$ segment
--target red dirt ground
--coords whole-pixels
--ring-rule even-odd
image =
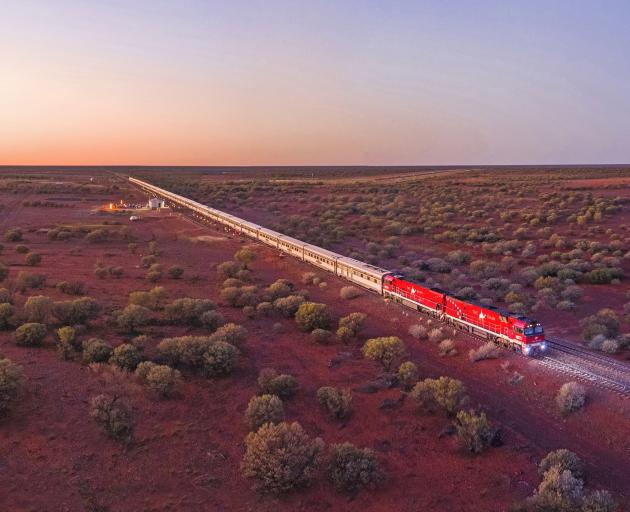
[[[133,401],[136,423],[134,442],[126,449],[104,437],[88,415],[88,399],[112,385],[104,376],[77,362],[60,361],[50,336],[45,347],[30,350],[14,346],[11,333],[0,333],[0,352],[24,366],[29,388],[17,407],[0,425],[0,511],[59,511],[96,510],[88,506],[95,501],[113,511],[219,511],[226,510],[501,511],[532,492],[537,484],[536,462],[548,451],[562,447],[574,450],[588,462],[587,486],[612,490],[624,505],[630,506],[630,442],[627,437],[630,414],[629,401],[587,385],[590,399],[585,410],[566,419],[559,416],[552,398],[566,378],[539,367],[535,362],[505,352],[500,359],[470,364],[466,351],[477,343],[457,334],[458,356],[442,358],[434,344],[416,341],[406,334],[409,325],[427,320],[367,292],[353,301],[341,301],[338,290],[347,283],[320,271],[328,288],[308,287],[312,299],[329,305],[336,318],[357,310],[369,314],[365,336],[396,335],[404,339],[422,377],[446,374],[463,380],[475,405],[479,404],[503,431],[505,444],[474,457],[461,451],[453,438],[438,436],[448,421],[442,414],[422,411],[409,399],[396,409],[379,409],[384,400],[401,396],[397,389],[368,394],[354,391],[354,415],[343,424],[329,420],[317,404],[315,392],[322,384],[356,388],[380,375],[379,368],[360,356],[360,344],[323,346],[315,344],[289,320],[276,317],[248,320],[239,309],[219,307],[229,320],[243,324],[249,331],[236,371],[229,378],[210,380],[187,375],[175,399],[156,401],[129,378],[121,378]],[[53,287],[58,280],[77,279],[87,282],[88,294],[112,309],[124,305],[129,291],[151,288],[138,264],[149,240],[156,239],[162,254],[158,260],[165,268],[177,262],[187,270],[183,280],[162,280],[170,299],[184,296],[207,297],[219,303],[220,280],[214,267],[250,241],[231,237],[207,242],[193,241],[198,236],[224,237],[224,233],[163,212],[129,225],[138,240],[138,254],[132,256],[123,241],[91,245],[84,241],[51,242],[38,229],[60,223],[98,223],[106,214],[90,214],[90,209],[111,197],[92,198],[69,209],[20,208],[25,197],[1,194],[0,202],[7,205],[0,219],[2,230],[19,225],[25,230],[26,245],[43,255],[43,263],[33,271],[49,275],[46,289],[32,292],[66,300]],[[382,489],[361,492],[354,498],[338,494],[323,477],[311,487],[281,498],[261,497],[239,473],[247,430],[243,417],[249,398],[256,393],[257,372],[268,365],[295,375],[301,390],[285,404],[288,421],[299,421],[308,433],[330,443],[346,441],[376,449],[388,478]],[[253,266],[256,283],[264,285],[285,277],[300,286],[301,275],[313,268],[262,246],[254,245],[258,257]],[[123,279],[96,280],[92,269],[97,260],[126,269]],[[126,337],[97,321],[88,334],[119,344]],[[146,349],[148,354],[161,338],[186,330],[154,326],[145,330],[151,340]],[[24,268],[11,243],[6,243],[0,259],[11,266],[11,277]],[[507,383],[514,370],[525,376],[519,385]],[[271,326],[278,321],[284,325],[283,333],[275,334]],[[80,248],[80,256],[68,255],[71,248]],[[337,357],[339,365],[328,364]]]

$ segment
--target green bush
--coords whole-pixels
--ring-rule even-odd
[[[29,253],[25,258],[25,264],[31,266],[35,266],[40,264],[42,260],[42,256],[40,254],[34,253]]]
[[[410,361],[406,361],[401,364],[398,371],[398,377],[399,383],[402,389],[406,390],[410,390],[416,383],[418,379],[418,372],[417,367],[414,363]]]
[[[279,279],[272,283],[266,290],[266,294],[269,298],[270,302],[280,298],[289,296],[294,290],[294,285],[289,281],[285,279]]]
[[[101,394],[91,398],[90,403],[90,415],[109,437],[120,440],[130,440],[133,428],[132,421],[131,409],[127,403],[120,397],[105,394]]]
[[[552,467],[545,474],[543,479],[538,488],[537,493],[528,500],[536,511],[569,512],[579,511],[583,498],[583,483],[581,479],[577,478],[568,470],[562,470],[558,467]]]
[[[278,374],[276,370],[269,368],[265,368],[260,371],[257,382],[263,394],[270,394],[279,396],[281,398],[290,398],[297,392],[298,384],[296,380],[293,376],[286,374]]]
[[[332,334],[329,330],[323,329],[314,329],[311,333],[311,339],[315,342],[321,344],[326,344],[330,342]]]
[[[170,323],[180,325],[198,325],[202,314],[215,309],[215,305],[212,301],[205,299],[185,298],[181,298],[175,300],[164,308],[164,314],[165,320]]]
[[[128,332],[137,332],[138,329],[149,324],[151,320],[151,313],[149,309],[135,304],[129,304],[121,311],[117,312],[116,317],[116,322],[118,327]]]
[[[306,302],[300,305],[295,315],[295,320],[298,326],[301,330],[309,332],[317,328],[322,329],[330,328],[331,320],[330,314],[328,310],[328,306],[324,304],[310,302]]]
[[[446,376],[442,376],[437,379],[426,379],[417,383],[411,391],[411,396],[422,403],[429,405],[435,405],[445,409],[447,413],[454,414],[464,406],[468,400],[465,388],[461,381]]]
[[[60,292],[67,295],[83,295],[85,291],[85,284],[80,281],[61,281],[56,284],[56,289]]]
[[[57,329],[57,351],[60,357],[65,360],[71,359],[76,351],[78,350],[76,332],[74,328],[69,326],[65,326]]]
[[[129,304],[141,306],[150,309],[154,311],[160,309],[163,300],[166,294],[166,290],[161,286],[156,286],[148,291],[134,291],[129,294]]]
[[[327,411],[332,418],[339,419],[346,418],[351,413],[352,397],[352,392],[348,389],[339,390],[330,386],[319,387],[317,393],[317,397],[319,402]]]
[[[244,327],[233,323],[229,323],[219,327],[210,337],[211,342],[222,342],[237,346],[241,344],[246,339],[247,333],[247,329]]]
[[[17,228],[14,228],[9,230],[5,232],[4,237],[5,241],[10,242],[16,242],[21,241],[23,236],[21,230]]]
[[[16,344],[20,346],[39,346],[47,334],[47,330],[45,325],[41,323],[30,322],[22,325],[16,329],[15,336]]]
[[[456,434],[459,441],[462,446],[473,453],[480,453],[490,446],[496,432],[488,420],[484,412],[477,414],[472,411],[467,412],[461,409],[457,414],[456,419]]]
[[[129,371],[135,370],[142,358],[138,348],[131,344],[127,343],[123,343],[114,348],[111,356],[108,362],[117,366],[121,369]]]
[[[336,333],[341,341],[346,342],[357,337],[362,329],[366,316],[364,313],[359,312],[355,312],[343,317],[339,321],[339,326]]]
[[[371,450],[366,448],[361,449],[347,442],[340,444],[335,444],[330,447],[330,458],[328,466],[328,474],[331,481],[337,490],[350,492],[354,492],[362,488],[372,488],[383,482],[383,473],[381,469],[375,453]]]
[[[320,465],[320,457],[325,445],[319,438],[312,440],[297,422],[291,424],[282,422],[276,425],[272,423],[266,423],[255,432],[249,433],[245,440],[246,450],[241,467],[245,477],[255,479],[258,490],[265,493],[280,494],[306,485],[312,481],[316,475]]]
[[[225,318],[219,311],[214,310],[212,311],[207,311],[201,314],[200,318],[200,322],[202,326],[206,329],[211,332],[215,331],[221,326],[225,323]]]
[[[135,373],[139,380],[151,390],[163,398],[172,396],[175,388],[180,380],[181,376],[180,372],[166,365],[160,365],[147,361],[138,363]]]
[[[406,351],[406,347],[400,338],[393,336],[388,337],[380,337],[367,340],[362,349],[363,354],[365,358],[381,363],[387,372],[389,371],[393,362],[403,356]]]
[[[20,291],[24,291],[27,289],[34,289],[43,287],[47,279],[46,275],[38,274],[34,274],[30,272],[26,271],[20,271],[17,276],[16,281],[16,288]]]
[[[45,323],[47,321],[52,308],[53,301],[48,297],[39,295],[41,296],[32,296],[27,299],[24,305],[23,311],[28,322]]]
[[[52,312],[61,324],[66,325],[86,324],[90,320],[96,318],[101,309],[99,304],[94,299],[87,297],[83,297],[70,301],[62,301],[53,303]]]
[[[194,369],[198,369],[203,365],[204,359],[204,354],[209,346],[213,343],[209,337],[193,336],[182,336],[184,337],[165,338],[157,345],[157,351],[161,359],[173,366],[186,366]]]
[[[276,395],[265,394],[260,396],[255,396],[250,399],[246,412],[246,417],[250,431],[257,431],[263,425],[267,423],[277,424],[284,420],[284,409],[282,400]]]
[[[538,466],[538,473],[542,476],[552,467],[559,467],[561,471],[568,470],[572,472],[577,478],[583,478],[584,464],[577,454],[566,449],[558,449],[547,454],[540,462]]]
[[[83,353],[82,358],[85,363],[104,363],[108,361],[112,353],[112,346],[97,338],[91,338],[82,343]]]
[[[15,312],[13,305],[7,302],[2,302],[4,303],[0,303],[0,329],[3,330],[9,329],[13,324]]]
[[[618,505],[609,492],[604,490],[596,490],[586,497],[585,498],[582,504],[581,512],[616,512],[618,509]]]
[[[304,297],[300,295],[289,295],[291,296],[276,299],[273,303],[274,308],[280,312],[284,317],[290,318],[294,316],[297,312],[301,304],[303,304],[305,301]]]
[[[24,375],[21,367],[14,363],[9,359],[4,358],[0,356],[0,418],[4,416],[15,404],[20,394],[24,387]]]
[[[225,375],[231,373],[236,362],[239,352],[237,348],[229,343],[221,341],[216,341],[211,344],[203,354],[203,362],[202,369],[205,376],[210,377]]]

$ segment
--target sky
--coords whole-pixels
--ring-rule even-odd
[[[149,0],[2,0],[0,14],[0,165],[430,165],[630,163],[630,4],[628,0],[515,1],[277,0],[253,1]]]

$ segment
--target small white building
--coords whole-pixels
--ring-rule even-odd
[[[155,209],[164,208],[165,206],[165,201],[162,199],[157,198],[153,197],[155,198],[150,198],[148,202],[148,207],[151,209]]]

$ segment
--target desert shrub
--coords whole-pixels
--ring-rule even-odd
[[[178,265],[172,265],[168,270],[168,276],[172,279],[179,279],[183,276],[184,272],[184,268]]]
[[[412,361],[407,361],[402,363],[399,367],[398,372],[398,379],[401,387],[405,390],[410,390],[414,386],[418,379],[418,372],[417,367]]]
[[[166,365],[161,365],[145,361],[138,364],[135,372],[141,382],[145,385],[152,391],[164,398],[172,396],[173,392],[181,377],[180,372]]]
[[[241,263],[234,261],[227,261],[222,263],[217,266],[217,271],[222,277],[227,278],[232,278],[237,277],[238,272],[243,269],[243,265]]]
[[[611,283],[614,279],[621,279],[624,277],[623,270],[619,268],[610,268],[607,267],[603,268],[597,268],[590,271],[586,273],[582,276],[582,280],[587,283],[594,284],[607,284]]]
[[[352,397],[352,392],[348,389],[339,390],[330,386],[325,386],[318,389],[317,396],[319,402],[327,411],[332,418],[339,419],[346,418],[351,413]]]
[[[129,343],[123,343],[114,348],[113,352],[108,362],[117,366],[121,369],[129,371],[135,370],[142,358],[139,349],[135,346]]]
[[[24,387],[24,377],[22,368],[9,359],[0,356],[0,418],[4,416],[14,405]]]
[[[286,374],[278,374],[276,370],[269,368],[265,368],[260,371],[257,382],[262,393],[276,395],[282,398],[290,398],[297,392],[298,386],[297,380],[293,376]]]
[[[25,264],[31,266],[35,266],[40,264],[42,260],[42,256],[40,254],[34,253],[29,253],[25,258]]]
[[[210,337],[211,342],[220,342],[227,343],[238,346],[246,339],[247,333],[247,329],[244,327],[233,323],[229,323],[219,327]]]
[[[0,303],[0,329],[5,330],[10,328],[13,324],[15,309],[13,305],[8,302]]]
[[[207,311],[202,313],[199,319],[202,326],[206,329],[211,332],[215,331],[221,326],[225,323],[225,319],[223,315],[219,312],[215,310]]]
[[[234,259],[247,267],[257,258],[254,252],[248,248],[242,248],[234,254]]]
[[[93,319],[97,316],[100,310],[100,305],[94,299],[87,297],[84,297],[70,301],[66,301],[54,302],[52,308],[52,313],[62,325],[69,325],[84,324]]]
[[[424,326],[417,324],[410,326],[408,331],[410,335],[417,339],[426,339],[428,335],[427,329]]]
[[[148,255],[141,258],[141,267],[144,268],[148,268],[150,267],[157,262],[157,259],[155,255]]]
[[[4,237],[5,241],[10,242],[16,242],[21,241],[23,236],[21,230],[17,228],[12,228],[14,229],[10,229],[5,232]]]
[[[47,276],[40,274],[34,274],[28,271],[20,271],[17,276],[16,281],[16,288],[21,291],[28,289],[42,288],[47,280]]]
[[[562,385],[556,397],[556,403],[561,413],[566,414],[579,410],[584,406],[586,399],[586,391],[584,387],[576,382],[568,382]]]
[[[491,343],[486,343],[475,349],[471,349],[469,352],[469,358],[471,362],[476,362],[487,359],[497,359],[500,355],[500,349],[495,345]]]
[[[340,293],[340,297],[343,299],[350,300],[358,297],[362,294],[361,293],[356,287],[352,286],[345,286],[341,288]]]
[[[583,483],[581,479],[577,478],[568,470],[562,470],[557,467],[552,467],[544,476],[535,495],[528,500],[533,506],[535,511],[572,512],[580,510],[580,506],[583,498]]]
[[[498,266],[495,262],[482,260],[475,260],[470,263],[469,268],[470,274],[478,279],[487,279],[493,277],[498,271]]]
[[[453,264],[464,264],[469,263],[471,258],[470,254],[460,250],[455,250],[448,253],[446,257],[447,261]]]
[[[597,490],[594,491],[584,498],[582,505],[581,512],[615,512],[619,509],[617,503],[609,492],[604,490]]]
[[[608,338],[613,338],[618,335],[620,323],[617,314],[612,310],[608,308],[604,308],[599,310],[596,314],[592,315],[581,320],[580,323],[583,329],[582,334],[584,340],[588,341],[598,334],[600,334]]]
[[[455,427],[458,440],[463,447],[474,453],[480,453],[490,446],[496,432],[488,420],[484,412],[477,414],[472,411],[467,412],[462,409],[457,413]]]
[[[41,296],[32,296],[27,299],[24,305],[23,311],[28,322],[46,323],[51,310],[53,301],[48,297],[39,295]]]
[[[411,396],[422,403],[429,405],[434,405],[444,408],[448,414],[454,414],[464,406],[468,400],[465,387],[461,381],[446,376],[442,376],[437,379],[426,379],[417,383],[411,391]]]
[[[317,277],[316,273],[312,272],[307,272],[302,275],[302,283],[307,285],[310,284],[318,284],[313,282]]]
[[[362,488],[371,488],[376,486],[382,482],[383,478],[383,473],[381,469],[376,455],[372,450],[365,448],[358,448],[352,444],[346,443],[332,445],[330,448],[330,458],[328,466],[328,475],[331,481],[337,490],[350,492],[354,492]]]
[[[576,477],[581,478],[583,477],[584,465],[581,459],[575,453],[565,449],[558,449],[547,454],[540,462],[538,466],[538,473],[542,476],[550,469],[553,467],[558,467],[561,471],[568,470],[572,472]]]
[[[618,352],[620,348],[620,345],[618,341],[613,339],[607,339],[602,342],[601,347],[602,351],[610,354],[614,354]]]
[[[244,286],[240,287],[229,287],[221,290],[221,298],[233,307],[256,306],[260,300],[258,290],[256,286]]]
[[[34,322],[30,322],[22,325],[15,330],[15,340],[17,345],[22,346],[37,346],[41,344],[46,335],[47,331],[45,324]]]
[[[268,316],[272,313],[273,309],[273,304],[270,302],[265,302],[267,301],[259,303],[256,307],[256,312],[260,315],[264,316]]]
[[[151,313],[149,309],[135,304],[128,304],[123,310],[116,312],[116,322],[119,328],[128,332],[136,332],[139,328],[147,325],[151,319]]]
[[[101,339],[95,338],[91,338],[82,343],[83,353],[82,358],[85,363],[104,363],[108,361],[112,353],[112,347]]]
[[[103,229],[94,229],[87,234],[85,238],[88,242],[93,243],[100,243],[105,242],[109,237],[109,232]]]
[[[266,289],[266,293],[271,301],[284,297],[289,296],[293,292],[294,288],[293,284],[289,281],[285,279],[278,279],[273,283]]]
[[[574,311],[576,308],[576,304],[568,300],[561,300],[563,301],[559,301],[556,305],[556,308],[561,311]]]
[[[362,352],[365,358],[376,361],[382,364],[385,370],[389,371],[393,362],[403,356],[406,352],[406,348],[403,342],[400,338],[393,336],[388,337],[380,337],[367,340],[362,349]]]
[[[8,267],[1,263],[0,264],[0,282],[5,280],[8,276],[9,275],[9,271]]]
[[[280,312],[284,316],[288,318],[293,317],[297,312],[301,304],[305,303],[305,299],[300,295],[290,295],[290,296],[277,299],[273,302],[274,308]]]
[[[57,351],[60,357],[66,360],[71,359],[78,348],[77,345],[77,338],[75,329],[69,326],[65,326],[60,328],[56,331],[57,335]]]
[[[146,275],[148,281],[155,283],[162,279],[163,276],[162,267],[160,264],[155,263],[149,267],[149,269]]]
[[[56,289],[60,292],[67,295],[83,295],[85,291],[85,286],[83,282],[79,281],[61,281],[56,284]]]
[[[94,273],[98,279],[105,279],[108,275],[109,274],[108,269],[107,267],[100,265],[102,264],[97,264],[94,269]]]
[[[111,266],[107,269],[110,276],[116,278],[120,278],[124,275],[124,271],[123,267],[119,266]]]
[[[339,326],[336,334],[342,341],[346,342],[358,336],[363,326],[366,316],[364,313],[359,312],[355,312],[343,317],[339,321]]]
[[[129,406],[121,397],[105,394],[101,394],[91,398],[90,403],[90,415],[109,437],[120,440],[130,439],[133,430],[131,410]]]
[[[231,373],[236,363],[239,351],[234,345],[223,341],[217,341],[209,345],[203,356],[202,371],[206,377],[213,377],[225,375]]]
[[[304,486],[311,482],[315,476],[320,465],[320,457],[325,445],[321,439],[311,439],[297,422],[291,424],[283,422],[276,425],[269,423],[262,426],[255,432],[249,433],[245,440],[246,450],[241,466],[244,476],[256,480],[258,490],[265,493],[278,494],[287,492],[295,488]]]
[[[183,337],[164,338],[157,346],[157,351],[160,357],[170,365],[180,365],[192,368],[200,368],[204,362],[204,354],[209,346],[213,343],[209,337],[195,336],[183,336]]]
[[[429,331],[427,336],[428,336],[429,341],[434,342],[436,343],[440,341],[444,338],[444,334],[441,328],[434,328]]]
[[[315,342],[319,344],[325,344],[329,343],[332,337],[331,331],[325,329],[321,329],[317,328],[319,329],[314,329],[311,333],[311,339]]]
[[[213,302],[207,299],[183,298],[175,300],[164,308],[164,316],[167,322],[182,325],[196,325],[200,322],[200,318],[203,313],[207,311],[214,310],[215,306]]]
[[[30,252],[30,248],[25,245],[18,245],[15,247],[15,251],[20,254],[26,254]]]
[[[250,399],[246,412],[246,418],[250,431],[257,431],[263,425],[267,423],[277,424],[284,420],[284,408],[282,400],[276,395],[265,394],[260,396],[255,396]]]
[[[309,302],[305,302],[300,305],[295,315],[295,320],[299,328],[304,331],[311,331],[317,328],[322,329],[326,329],[330,327],[331,319],[327,305],[319,303]]]
[[[129,304],[141,306],[155,311],[159,309],[166,294],[166,290],[161,286],[156,286],[148,291],[134,291],[129,294]]]
[[[441,355],[444,356],[449,356],[456,355],[457,351],[455,342],[451,339],[444,339],[439,343],[438,347]]]

